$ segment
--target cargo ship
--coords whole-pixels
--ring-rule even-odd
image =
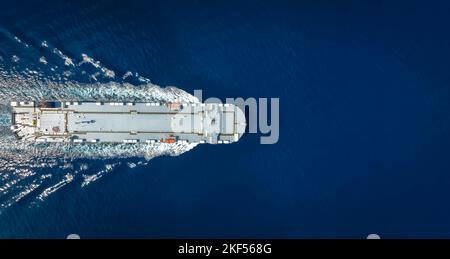
[[[196,143],[227,144],[235,142],[245,133],[246,121],[243,111],[238,107],[232,104],[212,103],[150,102],[89,102],[67,101],[44,101],[42,102],[11,102],[12,112],[11,129],[17,138],[25,141],[40,142],[100,143],[164,143],[168,144],[183,143]]]

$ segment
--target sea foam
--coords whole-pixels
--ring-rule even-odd
[[[198,103],[199,99],[176,87],[161,87],[151,83],[148,79],[128,70],[123,77],[115,78],[116,73],[86,54],[80,54],[81,60],[66,54],[46,41],[42,41],[36,48],[53,49],[43,57],[41,52],[33,50],[32,44],[27,44],[6,33],[16,45],[19,51],[10,55],[15,59],[0,63],[0,213],[24,198],[31,200],[30,205],[42,202],[49,196],[71,184],[79,184],[79,187],[86,187],[123,165],[130,169],[145,165],[153,158],[161,155],[176,156],[195,148],[196,144],[186,143],[167,144],[163,143],[143,144],[115,144],[101,143],[91,144],[43,143],[32,143],[17,140],[10,131],[11,111],[9,105],[11,101],[73,100],[82,101],[103,101],[164,102],[183,102]],[[89,77],[101,78],[103,82],[82,82],[71,79],[81,75]],[[122,81],[134,76],[142,84],[136,85]],[[27,60],[35,60],[35,63],[24,64],[19,62],[24,54]],[[94,70],[89,73],[82,68],[90,65]],[[21,53],[20,49],[30,46],[29,51]],[[133,163],[126,161],[127,158],[137,159]],[[64,65],[62,67],[56,62],[59,58]],[[99,168],[98,163],[104,163],[103,168]],[[50,55],[56,55],[56,60]]]

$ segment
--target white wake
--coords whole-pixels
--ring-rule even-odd
[[[16,101],[63,100],[92,101],[119,101],[166,102],[171,101],[198,102],[197,98],[175,87],[167,87],[163,88],[153,84],[148,80],[128,70],[122,77],[86,54],[80,53],[80,57],[71,57],[44,40],[35,47],[1,29],[0,48],[6,46],[16,52],[8,53],[0,52],[0,212],[24,199],[30,204],[37,204],[68,184],[81,183],[79,187],[84,187],[112,172],[114,168],[125,162],[125,158],[137,158],[138,162],[127,162],[129,168],[147,164],[150,159],[164,155],[177,156],[194,148],[196,144],[181,143],[173,144],[158,143],[150,144],[82,144],[76,145],[64,143],[29,143],[16,140],[9,129],[11,119],[9,102]],[[138,84],[131,84],[128,80],[133,77]],[[37,48],[47,50],[44,55]],[[98,169],[99,162],[104,164],[103,168]],[[9,46],[14,42],[14,48]]]

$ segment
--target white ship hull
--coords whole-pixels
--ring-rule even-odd
[[[246,124],[245,115],[237,106],[230,104],[171,103],[95,102],[12,102],[12,124],[11,128],[18,138],[29,141],[44,142],[62,142],[81,143],[86,142],[95,143],[99,142],[118,143],[153,143],[157,142],[172,143],[180,142],[199,143],[229,143],[236,142],[244,133]]]

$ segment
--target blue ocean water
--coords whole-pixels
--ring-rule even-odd
[[[3,3],[0,12],[0,28],[30,44],[38,46],[44,40],[71,56],[86,53],[120,75],[132,70],[161,86],[172,85],[191,93],[202,88],[204,97],[257,97],[280,98],[280,139],[276,145],[259,145],[259,134],[247,134],[238,143],[231,145],[201,145],[177,157],[158,157],[141,167],[130,168],[124,163],[114,168],[112,173],[84,188],[74,184],[67,185],[37,206],[28,206],[27,199],[19,201],[0,215],[0,237],[63,238],[73,232],[84,238],[210,238],[350,238],[364,238],[372,232],[386,238],[403,237],[450,237],[450,209],[447,200],[450,194],[450,104],[450,36],[448,31],[450,4],[446,1],[248,1],[159,0],[155,1],[23,1]],[[0,54],[4,60],[20,54],[3,46]],[[104,161],[98,160],[97,166],[104,167]],[[124,162],[138,162],[140,158],[133,159]]]

